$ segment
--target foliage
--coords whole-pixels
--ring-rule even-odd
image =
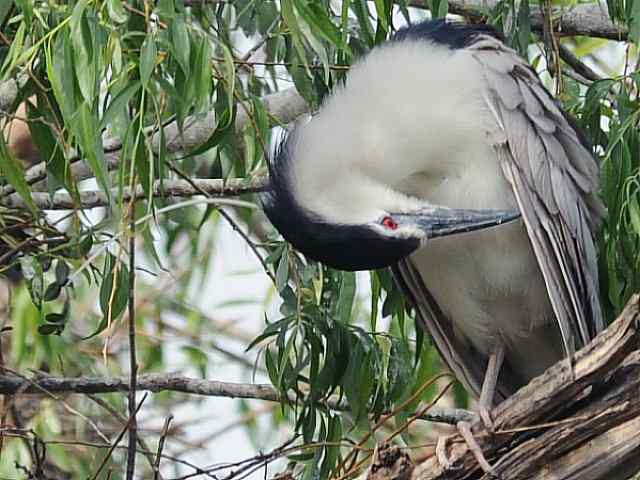
[[[265,163],[274,133],[283,121],[271,112],[264,96],[294,86],[313,111],[355,60],[406,22],[448,14],[448,1],[408,2],[384,0],[304,1],[112,0],[18,1],[0,5],[0,81],[18,79],[19,91],[9,110],[0,144],[0,269],[23,275],[11,301],[10,368],[23,372],[30,368],[64,376],[107,376],[126,371],[125,321],[131,301],[136,307],[140,372],[175,370],[164,335],[169,331],[184,360],[184,369],[215,376],[209,360],[211,319],[191,303],[193,289],[202,289],[215,251],[220,224],[227,223],[241,232],[273,284],[264,303],[265,327],[253,342],[243,341],[275,387],[298,400],[284,403],[273,415],[273,422],[299,434],[305,446],[289,456],[305,479],[336,477],[348,471],[349,444],[359,442],[384,412],[393,411],[398,426],[402,426],[420,402],[434,398],[436,386],[421,392],[420,387],[441,370],[436,353],[412,320],[387,271],[373,272],[368,276],[335,271],[306,260],[278,238],[258,211],[245,203],[228,204],[208,194],[191,201],[168,193],[167,182],[184,179],[196,194],[202,193],[194,179],[240,180],[244,186],[266,174]],[[600,237],[601,292],[610,319],[640,286],[640,147],[638,135],[638,71],[626,61],[637,56],[640,0],[607,2],[611,16],[629,27],[630,40],[621,67],[612,46],[586,36],[569,38],[562,43],[599,68],[603,79],[590,83],[574,75],[568,65],[546,81],[585,130],[602,162],[602,195],[610,211]],[[537,2],[500,2],[481,19],[508,31],[507,40],[541,70],[545,67],[541,34],[532,27],[530,11]],[[82,427],[69,427],[61,404],[50,399],[37,406],[38,412],[23,422],[43,438],[61,437],[65,428],[71,428],[74,439],[96,439]],[[25,104],[30,135],[47,167],[44,176],[22,165],[10,148],[11,124],[19,120],[18,105]],[[103,460],[103,451],[79,450],[78,461],[68,461],[72,450],[51,444],[48,455],[53,465],[79,479],[93,474]],[[39,208],[44,180],[46,193],[66,191],[76,208],[61,216]],[[74,402],[74,409],[117,430],[123,425],[88,397]],[[9,476],[15,461],[27,468],[35,462],[17,439],[0,462],[0,475]],[[105,200],[107,208],[86,213],[81,206],[89,177],[94,194]],[[189,125],[204,118],[211,128],[197,146],[187,143]],[[162,394],[146,402],[163,411],[187,400],[180,396]],[[109,464],[115,478],[122,475],[123,452],[116,449]],[[349,405],[349,415],[327,409],[325,400],[337,398]],[[108,395],[108,403],[116,412],[124,412],[124,396]],[[169,289],[160,276],[170,270],[175,276]],[[270,294],[278,294],[279,311],[270,308]],[[241,201],[259,203],[253,194],[241,194]],[[254,429],[252,433],[261,450],[265,440]],[[19,196],[22,208],[3,202]],[[185,320],[177,323],[166,320],[171,314]],[[140,258],[132,268],[131,257],[135,250]],[[129,194],[139,185],[138,202]],[[364,305],[361,291],[371,292]]]

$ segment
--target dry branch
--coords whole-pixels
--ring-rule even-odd
[[[553,9],[554,29],[559,36],[575,36],[580,35],[624,41],[628,38],[627,26],[615,24],[610,18],[605,5],[595,4],[580,4],[570,7],[557,7]],[[498,0],[449,0],[449,13],[480,21],[488,16],[489,12],[497,6]],[[539,33],[543,31],[543,17],[539,7],[531,4],[531,29]],[[422,0],[409,0],[408,5],[416,8],[429,9],[429,3]]]
[[[528,479],[581,480],[616,480],[626,478],[640,469],[640,325],[640,296],[636,295],[630,301],[618,320],[575,355],[573,367],[565,360],[553,366],[494,409],[492,413],[495,431],[491,435],[478,421],[473,428],[477,439],[486,457],[502,480]],[[457,468],[446,472],[432,456],[416,468],[413,478],[423,480],[487,479],[462,439],[456,436],[449,454]]]
[[[279,402],[283,399],[272,385],[235,383],[200,379],[171,374],[144,374],[137,377],[137,390],[154,392],[169,391],[216,397],[255,399],[275,402]],[[0,374],[0,394],[27,394],[60,393],[93,394],[129,391],[129,381],[128,377],[104,378],[92,378],[88,377],[66,378],[42,375],[29,379],[14,375]],[[420,419],[441,423],[454,424],[462,420],[469,420],[474,417],[468,410],[434,407]],[[330,409],[338,411],[349,411],[348,403],[331,396],[324,404]],[[289,393],[288,400],[292,402],[297,400],[295,394]]]
[[[215,179],[168,180],[156,181],[153,188],[153,196],[157,198],[167,198],[174,199],[195,197],[205,193],[213,197],[228,197],[237,196],[247,193],[253,193],[263,191],[266,187],[266,177],[258,177],[252,180],[246,179],[231,179],[227,180]],[[63,210],[86,209],[108,206],[109,202],[103,191],[81,191],[78,196],[79,201],[66,192],[58,192],[52,195],[44,192],[32,192],[32,197],[36,205],[42,210]],[[147,198],[142,186],[138,185],[134,190],[127,187],[123,189],[123,201],[127,202],[133,199],[138,200]],[[14,193],[4,198],[0,198],[0,205],[15,208],[26,208],[24,201],[18,194]],[[119,190],[113,189],[111,197],[116,198]]]

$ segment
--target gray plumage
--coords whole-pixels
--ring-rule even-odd
[[[299,125],[278,151],[270,171],[272,187],[265,200],[265,212],[286,239],[306,255],[336,267],[354,270],[392,266],[397,281],[415,308],[418,319],[430,334],[446,363],[472,393],[479,396],[489,356],[499,347],[505,352],[497,386],[498,399],[504,398],[555,362],[582,346],[604,327],[599,302],[594,235],[605,211],[598,197],[598,165],[570,118],[561,110],[530,67],[488,28],[428,21],[399,33],[395,40],[377,48],[352,68],[345,85],[336,89],[309,123]],[[519,211],[523,220],[499,225],[513,218],[508,211]],[[484,229],[491,212],[495,212],[495,228]]]
[[[604,326],[599,300],[596,252],[592,235],[600,225],[604,212],[603,205],[597,195],[598,181],[598,167],[593,156],[578,136],[577,132],[541,84],[537,76],[517,53],[494,37],[480,37],[468,48],[484,71],[484,98],[496,120],[498,128],[487,132],[505,177],[511,186],[526,227],[529,238],[542,273],[561,334],[564,351],[569,355],[590,341]],[[486,355],[473,349],[455,332],[450,320],[443,313],[416,272],[416,268],[410,257],[401,261],[394,271],[416,306],[416,313],[432,336],[447,364],[474,394],[479,396],[487,360]],[[498,385],[498,392],[503,399],[528,379],[518,378],[509,364],[508,355]]]

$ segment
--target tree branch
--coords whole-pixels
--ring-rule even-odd
[[[216,123],[212,112],[206,115],[199,115],[188,117],[185,122],[181,133],[176,122],[171,122],[163,128],[167,150],[171,153],[182,151],[188,151],[206,142],[214,131]],[[294,87],[266,95],[261,98],[267,112],[279,123],[286,124],[294,120],[302,114],[308,111],[308,106]],[[41,162],[28,169],[25,174],[25,181],[35,189],[41,189],[46,187],[47,170],[46,162]],[[106,138],[103,143],[108,171],[117,168],[119,161],[119,153],[122,147],[121,140],[114,138]],[[79,181],[93,176],[93,172],[87,163],[76,156],[71,155],[71,174]],[[240,132],[248,122],[249,116],[243,109],[239,109],[236,118],[235,129]],[[160,144],[160,134],[153,128],[149,128],[147,134],[152,135],[151,140],[154,151],[158,153]],[[5,197],[15,192],[12,186],[7,185],[0,188],[0,198]]]
[[[275,388],[266,384],[243,384],[193,378],[171,374],[144,374],[137,377],[137,390],[154,392],[171,391],[199,395],[217,397],[254,399],[275,402],[280,402],[282,398]],[[87,394],[125,392],[129,392],[129,379],[125,377],[105,378],[91,378],[87,377],[67,378],[48,376],[37,376],[31,379],[26,379],[16,376],[4,374],[0,376],[0,394],[41,394],[45,391],[52,393],[66,393]],[[469,420],[474,417],[471,412],[461,409],[434,407],[420,418],[424,420],[442,423],[454,424],[462,420]],[[338,411],[349,411],[348,404],[333,397],[323,403],[330,409]],[[290,392],[287,401],[296,402],[296,395]]]
[[[250,181],[243,179],[230,179],[226,181],[219,179],[192,179],[188,181],[179,179],[158,181],[154,182],[153,196],[161,198],[188,198],[204,194],[216,197],[228,197],[237,196],[247,193],[254,193],[264,191],[267,185],[267,177],[257,177]],[[86,209],[109,206],[107,196],[101,191],[85,191],[79,193],[79,202],[66,192],[57,192],[52,196],[44,192],[32,192],[32,197],[36,205],[42,210],[63,210]],[[26,205],[21,197],[15,193],[0,199],[0,205],[15,208],[26,208]],[[146,194],[139,184],[133,191],[127,187],[123,189],[123,201],[146,199]],[[115,188],[111,193],[114,197],[119,193]]]
[[[640,469],[640,363],[640,296],[635,295],[617,320],[574,356],[573,366],[566,360],[559,362],[493,409],[494,433],[488,432],[480,422],[475,422],[473,430],[480,447],[500,478],[504,480],[552,478],[556,480],[580,479],[586,480],[626,478]],[[434,455],[416,468],[412,478],[423,480],[451,480],[460,479],[475,480],[489,478],[480,469],[473,455],[459,436],[454,436],[449,458],[457,468],[444,470]],[[381,480],[397,477],[377,477]]]
[[[558,7],[553,10],[555,33],[562,36],[574,36],[581,35],[621,41],[626,41],[628,37],[628,28],[624,25],[617,25],[611,20],[604,6],[597,4],[579,4],[572,7]],[[485,19],[488,13],[497,6],[498,0],[449,0],[449,13],[458,15],[477,20]],[[542,13],[538,6],[531,5],[531,28],[538,33],[542,33],[544,23]],[[428,9],[428,3],[423,0],[409,0],[408,5],[417,8]]]

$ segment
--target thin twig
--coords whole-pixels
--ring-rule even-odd
[[[155,462],[153,466],[154,476],[154,480],[159,480],[160,469],[159,468],[165,441],[169,431],[170,424],[173,419],[173,415],[169,415],[165,420],[160,437],[157,450]]]
[[[260,253],[254,243],[247,234],[242,231],[239,226],[229,214],[218,206],[217,211],[242,238],[249,247],[260,262],[265,272],[275,285],[276,281],[275,277],[268,267],[265,260]],[[209,193],[199,188],[198,185],[193,182],[191,178],[174,165],[169,164],[169,168],[182,178],[182,180],[188,183],[196,190],[207,197],[211,197]]]
[[[99,406],[105,410],[124,426],[128,421],[128,415],[126,417],[116,410],[107,402],[95,395],[91,394],[87,394],[87,397]],[[137,451],[143,454],[152,468],[153,468],[155,462],[153,456],[149,447],[143,438],[138,435],[137,441],[140,448]],[[162,480],[162,476],[160,476],[158,480]],[[129,448],[127,446],[122,448]]]
[[[129,414],[129,430],[127,464],[127,480],[133,480],[135,471],[136,443],[137,435],[136,400],[137,378],[138,365],[136,355],[136,337],[135,314],[135,278],[136,274],[135,261],[135,226],[136,228],[133,205],[130,205],[129,211],[131,216],[129,246],[129,288],[128,311],[130,375],[128,396]]]
[[[559,43],[559,53],[562,60],[572,67],[574,71],[580,75],[588,80],[592,81],[596,81],[601,80],[601,77],[592,69],[580,60],[566,45]]]
[[[135,415],[139,410],[142,406],[148,395],[149,394],[145,394],[129,419],[127,423],[122,430],[107,452],[100,465],[91,480],[96,480],[102,470],[106,465],[113,452],[116,448],[128,430],[132,420],[135,419]]]

